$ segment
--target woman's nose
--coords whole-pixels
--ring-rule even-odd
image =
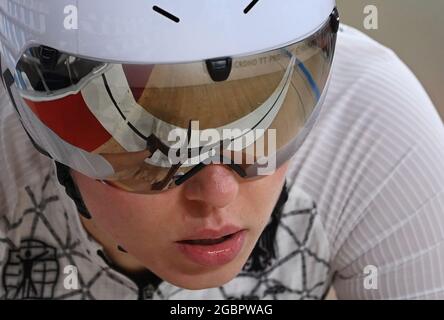
[[[184,184],[184,191],[185,197],[189,200],[205,202],[205,204],[218,208],[223,208],[230,204],[236,197],[239,191],[239,183],[236,178],[237,174],[230,169],[222,165],[211,164],[207,166],[190,179]]]

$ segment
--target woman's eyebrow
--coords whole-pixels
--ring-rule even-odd
[[[153,10],[162,15],[177,23],[180,22],[180,19],[176,16],[157,6],[153,6]]]

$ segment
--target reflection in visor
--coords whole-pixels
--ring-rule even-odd
[[[270,126],[279,111],[285,99],[294,69],[296,58],[292,57],[282,80],[280,84],[269,98],[260,106],[255,110],[242,118],[224,126],[212,129],[218,132],[219,136],[223,136],[223,130],[228,129],[235,128],[243,133],[231,138],[230,142],[236,142],[254,130],[261,129],[265,130]],[[184,135],[187,129],[180,128],[170,123],[165,122],[153,116],[134,102],[134,108],[140,108],[137,119],[138,125],[134,125],[129,118],[131,114],[126,115],[121,109],[114,96],[108,83],[106,73],[102,77],[104,86],[112,104],[116,109],[121,118],[132,131],[143,140],[147,141],[149,137],[153,136],[160,141],[159,145],[159,149],[163,155],[167,155],[166,150],[171,148],[162,141],[168,141],[168,135],[173,131],[184,131],[182,135]],[[170,164],[167,159],[159,158],[148,162],[153,165],[168,167]],[[113,136],[118,139],[120,144],[126,145],[127,149],[134,150],[140,149],[140,145],[132,146],[125,142],[124,137]],[[105,118],[100,122],[111,131],[116,122],[113,117],[111,122],[107,124]],[[100,108],[94,112],[98,118],[102,117],[107,111]],[[204,146],[209,148],[218,146],[222,141],[218,141],[212,145],[199,146],[199,152]],[[236,151],[241,151],[233,149],[238,144],[232,143],[226,149]],[[192,154],[199,154],[192,149],[188,151],[190,158]],[[190,137],[194,134],[200,134],[197,132],[191,132]],[[119,100],[125,100],[130,98],[124,97]],[[130,112],[135,112],[132,108]],[[249,146],[244,144],[244,148]],[[129,89],[124,92],[128,93]],[[304,65],[300,62],[299,65]],[[140,130],[137,127],[143,128]],[[145,130],[142,134],[143,129]]]
[[[331,67],[336,37],[328,21],[321,29],[305,40],[280,49],[251,56],[230,58],[231,70],[225,81],[214,81],[214,75],[210,75],[205,61],[179,64],[139,65],[111,64],[80,58],[43,46],[30,48],[18,63],[14,77],[17,84],[21,108],[26,110],[29,120],[36,116],[46,128],[45,133],[30,120],[24,123],[43,149],[49,150],[54,159],[78,171],[91,173],[92,156],[96,167],[100,165],[99,156],[106,164],[106,173],[111,166],[114,173],[102,179],[128,191],[146,193],[163,190],[182,183],[207,165],[196,160],[197,155],[226,164],[241,176],[250,177],[250,163],[234,163],[233,154],[249,155],[249,146],[256,152],[260,144],[269,150],[253,157],[258,165],[260,158],[279,156],[281,150],[290,150],[301,132],[307,133],[306,123],[311,125],[325,90]],[[276,151],[270,151],[267,135],[271,129],[276,131]],[[199,141],[198,137],[207,135],[216,131],[221,138],[215,141]],[[168,138],[172,131],[185,138],[182,144]],[[169,155],[181,153],[185,150],[185,156],[178,162],[172,162]],[[223,133],[229,129],[238,131],[227,139]],[[245,139],[252,131],[262,132],[251,140]],[[198,121],[200,130],[191,126],[191,121]],[[215,157],[209,150],[220,150]],[[69,158],[77,159],[74,164]]]
[[[101,74],[107,64],[100,62],[96,62],[89,60],[75,57],[45,46],[31,48],[26,51],[18,63],[16,75],[18,87],[22,90],[22,95],[36,101],[53,100],[58,98],[62,98],[77,91],[94,76]]]
[[[227,125],[216,129],[222,137],[222,131],[227,128],[237,128],[242,130],[242,134],[225,141],[221,140],[211,145],[198,146],[198,152],[192,148],[187,148],[187,160],[193,160],[191,156],[197,154],[201,155],[201,151],[205,146],[206,149],[221,148],[225,150],[232,150],[232,146],[238,145],[235,142],[256,129],[267,129],[271,124],[279,111],[286,96],[293,72],[296,59],[288,50],[283,51],[289,55],[290,61],[283,79],[270,98],[260,107],[245,117]],[[105,88],[108,94],[119,114],[131,130],[141,138],[147,142],[147,148],[151,153],[150,160],[158,150],[167,160],[162,163],[158,160],[149,164],[171,168],[165,178],[160,181],[153,184],[153,190],[161,190],[166,187],[176,174],[180,167],[186,165],[186,162],[174,163],[171,167],[171,161],[167,162],[169,153],[173,152],[177,154],[181,151],[181,147],[174,149],[162,142],[163,139],[153,133],[148,136],[142,133],[130,122],[129,122],[114,98],[110,88],[105,74],[102,75]],[[169,132],[179,129],[170,124],[166,123],[159,119],[154,119],[148,112],[140,117],[146,116],[148,121],[153,121],[157,123],[156,127],[160,133],[165,133],[164,138]],[[319,90],[307,69],[302,62],[298,62],[298,66],[305,75],[318,101],[320,95]],[[203,163],[200,163],[177,180],[175,184],[181,184],[205,166]],[[232,161],[227,164],[242,177],[246,176],[244,169]],[[189,146],[192,134],[190,122],[186,135]],[[242,149],[246,148],[250,144],[244,145]],[[194,166],[191,161],[188,166]],[[222,157],[222,151],[218,154]],[[216,160],[223,162],[220,158]]]

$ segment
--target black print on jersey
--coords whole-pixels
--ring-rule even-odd
[[[56,249],[39,240],[32,239],[28,239],[21,242],[21,246],[17,249],[10,249],[8,255],[7,261],[5,265],[2,277],[2,283],[6,293],[6,299],[49,299],[54,297],[54,291],[59,275],[59,264],[57,260]]]

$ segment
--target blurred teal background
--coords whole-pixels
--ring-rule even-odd
[[[413,71],[422,83],[432,99],[444,120],[444,0],[376,0],[372,1],[358,0],[336,0],[340,11],[342,21],[364,32],[376,40],[393,49],[398,55]],[[379,19],[379,30],[366,30],[363,23],[365,18],[364,9],[366,5],[375,5],[378,9]]]

